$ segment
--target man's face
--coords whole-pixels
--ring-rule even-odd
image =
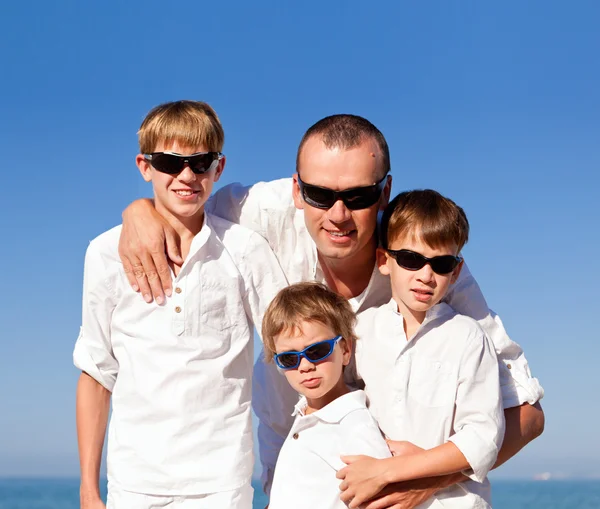
[[[298,175],[294,175],[293,194],[296,207],[304,210],[305,222],[308,230],[321,256],[330,259],[346,259],[368,250],[375,250],[377,244],[374,238],[378,211],[384,208],[388,201],[391,188],[391,176],[387,176],[387,182],[377,203],[366,209],[351,210],[339,199],[330,209],[321,209],[308,205],[302,198],[298,184]],[[374,139],[366,139],[359,146],[349,149],[327,148],[318,136],[313,136],[307,140],[300,153],[298,166],[301,180],[306,183],[338,191],[373,185],[383,177],[384,172],[381,152]]]

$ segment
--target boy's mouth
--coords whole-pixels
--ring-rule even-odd
[[[423,302],[429,301],[433,295],[433,291],[429,290],[421,289],[411,289],[411,291],[417,300]]]
[[[311,379],[306,379],[301,382],[301,386],[302,385],[308,388],[314,388],[320,385],[321,379],[319,378],[309,378]]]

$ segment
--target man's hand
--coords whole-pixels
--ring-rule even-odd
[[[123,225],[119,245],[119,252],[128,281],[134,290],[140,292],[145,300],[150,303],[154,298],[159,305],[165,302],[165,295],[170,296],[172,291],[171,278],[171,272],[165,252],[165,247],[169,258],[177,265],[183,264],[178,244],[178,238],[174,230],[156,211],[151,200],[135,200],[123,213]]]
[[[336,477],[343,480],[339,487],[342,492],[340,498],[350,509],[354,509],[360,507],[366,501],[370,500],[382,490],[386,484],[384,480],[385,464],[385,460],[376,459],[371,457],[362,456],[342,456],[341,459],[348,465],[337,472]]]
[[[389,449],[393,456],[406,456],[424,451],[425,450],[410,442],[406,441],[398,441],[386,440]]]

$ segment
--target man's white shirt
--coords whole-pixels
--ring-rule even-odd
[[[277,260],[265,240],[252,231],[206,213],[204,225],[193,240],[189,254],[173,283],[173,295],[164,305],[148,304],[129,286],[118,255],[120,226],[102,234],[90,243],[85,257],[82,328],[74,350],[74,364],[112,392],[112,411],[108,442],[108,478],[112,484],[123,490],[156,495],[195,495],[236,489],[250,481],[253,467],[251,416],[250,404],[253,356],[253,321],[260,330],[262,316],[271,299],[287,284]]]
[[[268,509],[346,509],[347,507],[340,499],[339,481],[336,477],[336,472],[345,466],[339,457],[343,455],[365,455],[377,458],[384,458],[392,456],[377,425],[366,406],[365,393],[359,390],[341,396],[323,408],[305,416],[306,399],[302,398],[295,406],[293,425],[279,455]]]
[[[369,408],[383,432],[389,439],[408,441],[424,449],[430,449],[450,441],[454,443],[470,464],[472,470],[465,472],[473,481],[458,484],[437,493],[435,497],[445,508],[470,508],[491,507],[491,498],[487,474],[494,464],[503,439],[504,425],[503,406],[498,374],[498,363],[493,344],[475,320],[459,314],[445,303],[440,303],[428,311],[425,319],[416,333],[407,340],[404,330],[404,320],[392,299],[388,304],[365,311],[359,318],[357,328],[356,361],[358,370],[365,382],[365,389],[370,403]]]
[[[295,208],[292,197],[292,178],[287,178],[268,182],[261,182],[249,187],[233,184],[226,186],[213,195],[207,207],[215,214],[254,230],[266,239],[273,250],[290,284],[303,281],[324,281],[318,262],[316,246],[305,225],[303,211]],[[537,379],[532,377],[527,360],[520,346],[509,338],[499,317],[488,306],[478,285],[465,264],[457,281],[450,289],[444,301],[459,313],[475,319],[492,341],[499,361],[500,382],[504,409],[527,403],[533,404],[543,397],[543,390]],[[272,364],[263,363],[262,353],[254,368],[253,407],[260,421],[258,432],[260,456],[263,468],[262,479],[264,489],[268,494],[279,450],[293,422],[289,410],[297,402],[298,396]],[[363,293],[349,301],[358,315],[370,308],[388,303],[391,298],[391,288],[389,278],[384,276],[374,267],[371,280]],[[347,374],[352,375],[352,369],[347,369]]]

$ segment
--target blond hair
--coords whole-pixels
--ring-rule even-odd
[[[224,144],[224,131],[217,115],[213,108],[205,102],[182,100],[158,105],[149,112],[143,121],[138,132],[140,150],[141,154],[149,154],[155,151],[157,146],[161,143],[168,145],[175,142],[184,147],[190,148],[204,146],[208,152],[221,152]]]
[[[469,224],[464,210],[454,202],[434,190],[426,189],[409,191],[401,193],[390,202],[383,213],[380,226],[381,246],[387,249],[394,240],[413,237],[419,238],[428,245],[433,248],[445,247],[454,244],[461,250],[468,240],[469,232]]]
[[[301,329],[303,322],[318,322],[330,328],[336,335],[340,335],[347,341],[350,348],[357,339],[354,330],[356,316],[347,300],[332,291],[322,284],[314,282],[305,282],[289,286],[281,290],[269,305],[263,319],[262,328],[262,336],[266,361],[271,363],[276,352],[275,338],[282,333],[296,333]]]

